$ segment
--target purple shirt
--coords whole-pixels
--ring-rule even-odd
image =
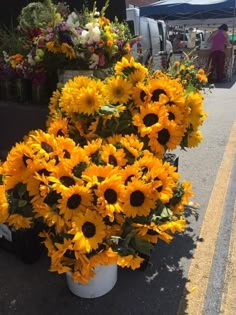
[[[218,30],[214,36],[213,35],[212,41],[212,45],[211,50],[214,51],[224,51],[225,47],[226,38],[223,30]]]

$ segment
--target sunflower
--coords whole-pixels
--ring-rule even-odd
[[[123,183],[126,185],[135,178],[141,178],[142,174],[142,171],[141,173],[137,163],[135,164],[127,165],[127,166],[119,171],[119,173],[122,178]]]
[[[133,91],[132,98],[136,106],[142,106],[146,104],[151,101],[151,94],[149,91],[148,87],[145,83],[141,82],[138,82],[133,89]]]
[[[95,79],[81,76],[82,77],[76,77],[72,80],[68,81],[62,90],[62,93],[59,104],[60,108],[68,115],[70,116],[74,113],[83,113],[88,115],[95,114],[104,103],[104,101],[106,98],[103,92],[103,83],[99,82],[100,81]]]
[[[38,200],[32,203],[34,212],[35,214],[35,218],[43,218],[48,227],[54,227],[56,232],[56,233],[60,233],[67,232],[69,226],[70,229],[72,225],[68,225],[68,224],[60,214],[59,216],[59,210],[54,206],[53,208],[52,203],[54,204],[54,200],[50,200],[51,204],[46,203],[47,201],[46,199],[44,203],[42,200]]]
[[[49,184],[49,180],[48,182],[47,177],[54,171],[55,165],[55,160],[46,161],[42,159],[35,159],[29,163],[28,167],[30,176],[24,179],[24,181],[23,181],[26,185],[30,196],[33,196],[38,194],[40,197],[41,184],[48,186]]]
[[[129,181],[124,192],[124,201],[123,210],[125,214],[129,217],[144,216],[148,216],[152,209],[154,209],[156,200],[155,197],[156,193],[150,188],[152,188],[150,184],[145,184],[142,180],[134,178],[130,183]]]
[[[163,125],[167,124],[168,113],[166,107],[157,102],[153,102],[143,106],[140,109],[140,113],[135,114],[133,117],[133,124],[138,127],[139,134],[143,137],[151,133],[154,126],[159,127]]]
[[[184,206],[188,204],[189,202],[189,198],[194,195],[192,191],[191,192],[192,186],[192,184],[191,183],[184,180],[183,179],[182,183],[178,183],[178,185],[174,191],[174,195],[169,204],[170,209],[176,214],[178,214],[184,211]]]
[[[20,214],[11,214],[7,219],[6,223],[10,226],[14,226],[14,227],[16,230],[21,229],[27,229],[32,227],[32,217],[26,217]]]
[[[70,173],[77,179],[79,179],[81,176],[84,170],[86,169],[90,162],[88,157],[84,149],[79,146],[75,146],[70,152],[70,158],[68,159],[64,159],[61,164],[62,167]]]
[[[32,152],[33,151],[35,155],[36,153],[38,158],[44,158],[47,160],[54,157],[57,146],[56,137],[52,134],[50,134],[39,129],[40,130],[31,131],[25,140],[26,145],[27,145],[32,148]]]
[[[92,206],[92,201],[93,197],[90,190],[87,187],[79,185],[74,185],[76,186],[69,187],[68,190],[62,192],[61,197],[58,201],[58,207],[60,215],[63,215],[66,221],[71,220],[79,213],[85,211],[87,207],[88,208]]]
[[[128,59],[124,57],[122,57],[121,61],[119,61],[115,64],[114,71],[115,69],[115,74],[130,73],[134,71],[135,71],[136,65],[139,63],[136,63],[135,59],[132,57]]]
[[[129,256],[119,256],[118,254],[118,259],[117,263],[120,267],[124,268],[125,267],[132,268],[130,269],[134,270],[138,268],[139,268],[144,259],[139,256],[127,255]]]
[[[114,145],[110,144],[104,144],[106,145],[102,145],[100,153],[101,158],[105,164],[110,164],[114,166],[123,166],[127,164],[126,154],[125,153],[124,149],[117,149]]]
[[[181,108],[181,107],[185,108],[183,109],[185,112],[186,108],[183,86],[176,80],[171,79],[167,77],[162,77],[159,79],[153,79],[149,80],[148,84],[149,92],[151,95],[151,101],[156,102],[161,102],[162,104],[171,105],[175,105]]]
[[[95,186],[106,179],[107,178],[117,173],[117,168],[115,168],[111,165],[101,165],[91,164],[83,173],[81,177],[89,186],[89,187],[93,187]]]
[[[185,229],[186,225],[186,220],[182,218],[179,219],[174,221],[172,221],[166,222],[160,225],[159,224],[159,229],[161,232],[165,232],[173,234],[176,232],[181,232]]]
[[[176,186],[176,181],[170,176],[169,175],[167,171],[163,166],[159,167],[154,166],[147,175],[147,180],[152,182],[152,188],[156,190],[157,192],[158,197],[157,198],[163,203],[167,203],[173,195],[173,191]]]
[[[108,97],[109,101],[114,104],[121,103],[119,104],[126,103],[127,103],[130,98],[131,98],[132,90],[132,84],[124,78],[120,76],[115,76],[106,80],[105,92]]]
[[[56,140],[57,142],[57,146],[55,154],[56,154],[56,165],[64,159],[70,159],[73,151],[77,149],[76,144],[73,139],[66,137],[62,136],[58,136]]]
[[[0,224],[5,223],[9,215],[8,208],[9,210],[9,206],[4,185],[0,185]]]
[[[103,241],[106,235],[106,226],[104,222],[102,217],[97,212],[92,210],[86,209],[85,213],[80,213],[74,218],[74,222],[72,224],[72,229],[68,232],[74,234],[73,243],[74,241],[74,250],[78,250],[84,253],[89,253],[93,250],[96,250]]]
[[[102,265],[111,265],[117,263],[118,255],[117,253],[112,250],[113,249],[109,247],[109,248],[105,250],[100,252],[96,255],[91,257],[90,260],[90,264],[92,268],[94,268],[98,266],[99,264]]]
[[[34,158],[34,154],[31,147],[22,141],[21,143],[16,143],[15,145],[8,153],[6,161],[3,163],[2,168],[3,173],[4,173],[10,176],[11,175],[20,175],[20,173],[24,176],[28,177],[28,168],[27,168],[29,161],[30,161]]]
[[[183,125],[185,124],[187,128],[186,116],[187,118],[187,110],[185,116],[182,110],[181,112],[181,110],[178,106],[174,105],[168,105],[167,104],[166,109],[168,113],[168,120],[175,123],[175,124],[179,125]]]
[[[61,51],[60,44],[54,41],[50,41],[46,43],[46,47],[48,50],[49,51],[53,53],[60,53]]]
[[[126,135],[121,138],[120,142],[124,148],[126,153],[126,156],[130,164],[133,160],[138,158],[140,156],[140,152],[142,151],[144,144],[145,143],[141,142],[137,135],[133,134],[129,135]]]
[[[190,148],[197,147],[202,141],[203,137],[201,131],[197,130],[198,131],[193,131],[188,133],[187,140],[187,146]]]
[[[203,120],[203,114],[205,119],[206,118],[206,114],[203,111],[203,98],[201,94],[199,93],[190,92],[186,99],[186,103],[187,105],[190,109],[190,113],[188,117],[189,124],[191,123],[192,126],[195,130],[202,124]]]
[[[172,123],[168,123],[168,124],[162,126],[156,127],[156,126],[152,129],[152,133],[149,136],[149,142],[148,142],[151,149],[151,150],[157,154],[163,155],[167,149],[172,150],[176,149],[179,144],[180,144],[184,134],[184,130],[183,127],[178,127]]]
[[[58,119],[51,122],[48,126],[47,132],[50,134],[53,134],[55,136],[59,136],[68,137],[68,122],[67,118],[61,118],[63,119]]]
[[[60,117],[58,110],[59,108],[59,101],[61,96],[61,92],[58,88],[57,90],[53,91],[53,93],[50,99],[49,106],[49,117],[47,118],[50,118],[52,114],[52,117],[54,117],[54,116],[57,112]]]
[[[118,211],[118,213],[122,211],[123,204],[122,203],[122,197],[124,192],[123,183],[121,177],[116,175],[111,175],[111,176],[98,184],[96,189],[94,189],[94,192],[96,196],[97,200],[97,209],[100,214],[104,217],[108,216],[110,221],[113,222],[114,220],[114,213]]]
[[[134,228],[138,236],[146,240],[151,243],[156,244],[158,240],[158,235],[159,231],[158,227],[154,222],[150,222],[150,224],[146,224],[134,223],[132,225]]]
[[[80,92],[78,96],[77,103],[78,101],[79,106],[74,107],[74,111],[77,112],[86,114],[90,115],[94,114],[99,111],[99,110],[102,105],[104,100],[102,94],[99,94],[96,90],[95,86],[93,87],[81,88]]]
[[[99,151],[102,143],[102,139],[98,138],[97,139],[89,141],[84,147],[84,149],[85,155],[89,157],[92,162],[97,161]]]
[[[119,75],[123,74],[128,77],[128,81],[129,79],[134,85],[139,81],[143,81],[147,75],[148,74],[148,70],[145,66],[138,62],[137,63],[133,57],[132,57],[128,59],[128,58],[123,57],[120,61],[116,63],[114,68],[115,70],[115,74],[119,74]]]
[[[66,43],[62,43],[61,46],[61,52],[65,54],[67,58],[68,57],[70,59],[74,59],[76,58],[76,54],[74,49],[72,48],[74,47],[72,47]]]

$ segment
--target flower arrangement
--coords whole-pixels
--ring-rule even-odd
[[[207,115],[203,110],[203,97],[198,89],[189,90],[182,83],[182,79],[176,78],[170,73],[152,72],[131,58],[124,58],[115,64],[113,73],[104,80],[93,77],[78,76],[68,81],[61,89],[54,92],[49,105],[49,113],[46,131],[39,130],[31,131],[23,140],[12,148],[0,169],[1,178],[0,193],[0,222],[17,229],[31,228],[37,221],[44,222],[47,228],[41,234],[51,260],[50,271],[60,273],[71,272],[74,280],[86,283],[94,276],[94,268],[99,264],[105,265],[115,263],[122,267],[139,268],[145,256],[149,255],[158,241],[162,240],[168,243],[174,238],[175,233],[183,232],[185,228],[184,207],[192,196],[191,183],[181,180],[176,168],[164,159],[164,154],[179,147],[190,148],[198,145],[202,139],[199,129]]]
[[[184,52],[184,57],[182,61],[175,61],[171,66],[169,70],[169,72],[172,76],[176,78],[180,78],[181,82],[184,87],[192,90],[195,89],[202,90],[205,86],[208,81],[208,77],[207,74],[204,69],[200,68],[199,68],[194,65],[197,62],[195,62],[198,57],[193,55],[193,52],[192,52],[188,54]]]
[[[66,67],[70,67],[73,69],[91,69],[112,67],[111,66],[119,59],[130,51],[129,42],[132,38],[128,26],[124,23],[119,23],[118,20],[111,21],[105,17],[105,12],[109,4],[107,0],[100,13],[96,10],[96,1],[91,12],[86,8],[81,12],[72,11],[66,18],[59,22],[55,22],[52,26],[46,29],[46,34],[44,34],[46,41],[46,49],[54,54],[64,56],[66,59]]]

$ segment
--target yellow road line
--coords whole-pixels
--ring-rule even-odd
[[[223,294],[222,298],[221,309],[220,314],[229,315],[236,314],[236,292],[235,288],[236,280],[236,202],[235,200],[234,211],[234,212],[232,224],[232,230],[230,240],[229,252],[228,257],[226,272],[223,290]]]
[[[198,242],[189,270],[188,277],[188,282],[186,283],[184,295],[180,302],[178,313],[180,315],[184,314],[193,315],[191,314],[198,315],[202,314],[207,287],[213,258],[219,229],[224,208],[225,200],[230,180],[230,176],[235,158],[236,158],[236,120],[233,125],[229,139],[225,149],[224,155],[217,175],[207,208],[199,237],[203,238],[204,242]]]

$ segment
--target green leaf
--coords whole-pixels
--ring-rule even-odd
[[[119,113],[118,112],[117,108],[113,105],[109,104],[105,104],[107,105],[102,106],[100,110],[99,111],[100,114],[106,115],[110,115],[115,113]]]
[[[161,213],[161,217],[163,218],[167,218],[173,215],[173,212],[169,209],[165,207],[164,207]]]
[[[154,247],[151,243],[144,239],[138,238],[134,238],[132,244],[133,242],[133,247],[140,253],[150,256],[151,255],[151,251],[152,251]]]

